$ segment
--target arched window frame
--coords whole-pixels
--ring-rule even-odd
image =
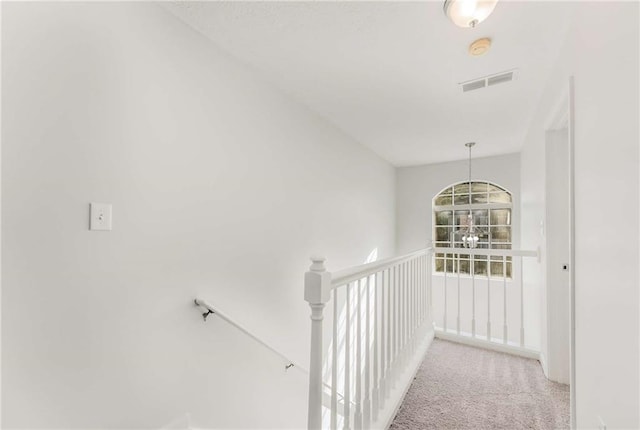
[[[510,278],[512,273],[512,258],[507,256],[505,266],[502,257],[495,257],[476,255],[472,260],[468,254],[464,254],[464,245],[460,236],[454,233],[463,225],[470,208],[474,216],[474,223],[485,233],[480,236],[477,249],[512,249],[513,235],[512,221],[513,217],[513,194],[506,188],[493,182],[484,180],[471,180],[471,204],[469,204],[469,181],[462,181],[447,186],[432,198],[433,218],[433,244],[436,249],[435,272],[445,272],[452,273],[470,276],[473,269],[475,276],[503,276],[503,269],[506,276]],[[460,248],[460,253],[451,253],[447,255],[445,264],[445,254],[437,251],[437,248]]]

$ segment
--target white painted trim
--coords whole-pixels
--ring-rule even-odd
[[[461,254],[478,255],[501,256],[510,256],[533,257],[538,257],[538,250],[527,250],[505,249],[496,249],[474,248],[450,248],[438,247],[433,249],[435,253]]]
[[[470,335],[466,335],[462,333],[459,336],[457,333],[445,332],[439,328],[435,328],[435,337],[441,339],[454,342],[476,347],[510,354],[532,359],[540,360],[540,352],[514,345],[488,341],[480,338],[474,338]]]
[[[1,368],[2,346],[2,336],[1,338],[2,329],[1,325],[2,303],[1,299],[2,295],[2,256],[0,250],[0,369]],[[2,427],[2,377],[0,371],[0,427]],[[2,103],[0,103],[0,166],[2,165],[1,160],[2,144],[1,140],[2,132],[2,111],[1,107]],[[3,2],[0,1],[0,24],[2,21],[2,16]],[[2,100],[2,96],[1,79],[0,80],[0,100]],[[0,215],[2,212],[1,195],[1,191],[0,192]],[[0,245],[2,244],[2,233],[0,227]],[[0,167],[0,190],[1,190],[1,179],[2,177]],[[0,34],[0,46],[2,46],[2,42],[1,31]],[[0,70],[2,70],[2,63],[0,55]],[[1,220],[0,221],[0,225],[2,225]],[[1,251],[2,246],[0,246]]]
[[[575,94],[574,77],[570,75],[568,85],[568,110],[569,150],[569,178],[570,200],[570,273],[571,314],[570,319],[571,323],[570,334],[570,422],[571,429],[576,429],[576,378],[575,333],[576,329],[575,318],[575,214]]]
[[[544,129],[548,131],[551,130],[560,130],[569,126],[569,100],[570,90],[568,86],[562,90],[559,96],[554,107],[551,110],[546,120]]]
[[[570,244],[570,307],[570,429],[576,429],[576,380],[575,333],[576,329],[575,322],[575,93],[574,76],[570,76],[566,85],[561,92],[555,106],[551,111],[545,123],[545,131],[567,128],[569,133],[569,163],[567,167],[569,172],[569,194]]]
[[[421,255],[427,255],[431,250],[431,248],[426,248],[404,255],[390,258],[337,271],[333,272],[331,278],[332,288],[335,288],[343,286],[349,283],[366,277],[372,275],[393,265],[404,262]]]
[[[548,367],[546,358],[545,354],[541,351],[539,355],[540,355],[540,359],[539,360],[543,370],[543,372],[546,378],[549,379]]]

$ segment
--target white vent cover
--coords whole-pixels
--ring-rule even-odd
[[[462,88],[462,92],[467,92],[491,86],[503,83],[513,81],[516,77],[516,69],[491,75],[468,81],[463,82],[459,84]]]

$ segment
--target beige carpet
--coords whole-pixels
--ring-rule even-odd
[[[545,377],[538,361],[435,339],[432,344],[390,428],[394,430],[443,429],[556,429],[569,428],[569,386],[548,381]]]

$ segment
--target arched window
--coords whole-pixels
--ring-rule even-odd
[[[472,267],[475,276],[502,276],[504,271],[510,278],[512,268],[511,257],[507,257],[505,265],[501,256],[490,256],[475,255],[472,262],[469,254],[464,254],[465,239],[461,232],[469,222],[469,213],[478,232],[475,249],[511,249],[512,245],[512,196],[509,191],[493,183],[482,181],[473,181],[454,184],[436,195],[433,200],[433,235],[435,248],[462,248],[459,253],[450,253],[445,256],[444,252],[436,252],[435,271],[444,272],[452,273],[471,274]]]

